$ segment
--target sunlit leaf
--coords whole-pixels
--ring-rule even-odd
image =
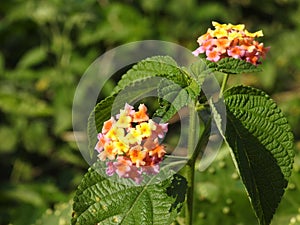
[[[91,168],[90,168],[81,183],[74,198],[72,225],[80,224],[91,225],[97,224],[102,225],[112,224],[129,225],[146,225],[150,224],[157,225],[169,225],[175,220],[177,213],[177,206],[184,198],[180,197],[174,198],[175,196],[182,195],[182,192],[177,194],[175,193],[180,189],[173,186],[179,185],[176,182],[172,184],[172,177],[155,184],[149,184],[156,176],[150,178],[148,184],[141,186],[130,186],[120,183],[114,182],[99,175],[97,171]]]
[[[230,74],[240,74],[247,73],[260,72],[261,70],[262,69],[258,66],[252,64],[243,60],[227,57],[224,58],[216,62],[207,61],[207,63],[208,67],[216,71],[217,71]]]
[[[156,113],[156,115],[161,116],[164,121],[168,121],[171,117],[183,107],[189,104],[190,102],[195,100],[200,93],[201,87],[206,77],[209,73],[207,72],[209,71],[206,66],[203,62],[199,60],[191,65],[189,68],[189,72],[190,82],[186,85],[182,87],[178,83],[173,80],[167,79],[162,80],[159,85],[158,91],[158,95],[161,99],[161,107]]]
[[[167,78],[171,80],[180,86],[184,86],[188,84],[189,79],[186,73],[183,69],[178,66],[175,60],[168,56],[154,56],[141,61],[132,67],[122,78],[119,82],[117,86],[115,87],[114,92],[115,93],[121,90],[128,85],[134,81],[142,78],[158,76]]]
[[[253,208],[261,225],[265,225],[269,224],[280,202],[292,170],[293,158],[294,154],[293,147],[293,135],[285,117],[273,100],[263,92],[254,88],[242,86],[238,86],[230,89],[224,93],[225,102],[228,109],[227,114],[227,118],[226,139],[232,150],[233,157],[249,196]]]

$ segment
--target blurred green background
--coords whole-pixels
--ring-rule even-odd
[[[122,1],[96,0],[49,0],[45,1],[33,0],[13,0],[0,2],[0,168],[1,172],[0,203],[0,224],[26,225],[31,224],[68,224],[71,216],[71,200],[78,184],[88,167],[77,147],[72,133],[71,112],[74,91],[83,73],[94,60],[106,51],[119,45],[133,41],[153,39],[175,42],[192,50],[197,48],[196,39],[209,28],[212,20],[227,23],[244,23],[249,31],[263,30],[265,35],[263,42],[272,48],[262,66],[264,72],[236,77],[231,77],[229,84],[243,83],[263,89],[275,99],[290,121],[295,137],[297,155],[291,182],[272,224],[275,225],[300,224],[300,99],[300,4],[298,0],[214,0],[206,1],[186,0],[182,1],[170,0],[128,0]],[[196,215],[196,225],[209,224],[248,225],[257,224],[245,192],[227,152],[225,148],[207,171],[197,174]]]

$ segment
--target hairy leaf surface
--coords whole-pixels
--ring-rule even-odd
[[[168,56],[154,56],[149,58],[148,58],[139,62],[130,69],[127,73],[123,75],[117,86],[114,88],[114,93],[118,92],[123,89],[134,81],[142,78],[158,76],[167,78],[173,81],[181,86],[185,86],[190,81],[185,71],[180,67],[179,67],[174,59]]]
[[[216,71],[217,71],[230,74],[241,74],[246,73],[261,72],[261,68],[257,66],[243,60],[227,57],[224,58],[216,62],[207,61],[207,63],[208,67]]]
[[[183,107],[188,105],[188,104],[196,99],[200,93],[202,85],[206,77],[210,71],[205,64],[205,63],[199,60],[191,65],[189,68],[189,73],[190,81],[187,85],[183,87],[179,85],[171,80],[167,79],[162,80],[159,85],[158,92],[158,96],[162,99],[161,104],[162,108],[157,111],[157,115],[162,117],[163,121],[167,121]]]
[[[174,221],[177,215],[177,211],[184,199],[185,192],[182,189],[186,188],[186,182],[171,182],[176,178],[171,177],[154,184],[150,184],[156,177],[150,178],[148,185],[138,186],[133,185],[129,186],[122,183],[112,182],[112,180],[100,176],[95,169],[90,168],[79,186],[74,199],[72,225],[93,225],[97,224],[102,225],[114,224],[125,225],[169,225]],[[179,189],[178,185],[182,188]]]
[[[224,97],[227,108],[227,126],[225,135],[228,143],[232,150],[233,158],[235,162],[248,193],[254,210],[259,220],[260,224],[265,225],[269,224],[282,197],[289,178],[291,174],[294,154],[293,147],[293,135],[285,117],[273,100],[263,92],[254,88],[242,86],[238,86],[230,89],[224,93]]]

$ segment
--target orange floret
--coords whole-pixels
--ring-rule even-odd
[[[150,151],[149,150],[149,154],[150,156],[154,156],[156,153],[158,157],[161,158],[163,157],[166,152],[164,149],[164,146],[160,145],[159,144],[156,148]]]
[[[144,104],[140,104],[139,109],[139,111],[134,113],[133,118],[133,122],[141,122],[149,120],[149,118],[147,114],[147,108]]]
[[[143,161],[146,156],[147,152],[146,151],[142,151],[140,148],[140,146],[139,146],[132,148],[129,152],[130,160],[131,158],[132,163],[135,163],[136,165],[136,167],[140,167],[140,165],[145,165],[145,162]]]
[[[112,126],[115,121],[113,117],[111,117],[111,119],[104,122],[102,130],[102,134],[106,134],[112,127]]]
[[[114,160],[116,156],[116,155],[118,152],[117,150],[112,143],[111,143],[104,145],[104,149],[98,156],[98,157],[101,161],[105,161],[107,157],[110,160]]]

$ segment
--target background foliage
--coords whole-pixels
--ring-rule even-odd
[[[296,0],[269,0],[265,1],[253,0],[225,0],[202,1],[190,0],[181,1],[169,0],[165,1],[151,0],[126,1],[92,0],[81,1],[75,0],[64,1],[54,0],[41,1],[33,0],[13,0],[0,2],[0,163],[1,174],[0,199],[0,224],[48,224],[67,224],[71,214],[70,200],[88,167],[77,148],[72,132],[71,111],[74,91],[81,76],[91,63],[100,55],[106,51],[121,44],[146,39],[154,39],[174,42],[193,50],[197,47],[196,39],[211,26],[211,21],[238,23],[245,23],[249,31],[263,29],[265,36],[262,41],[272,49],[262,66],[263,72],[232,78],[228,81],[232,85],[240,82],[263,89],[272,96],[287,116],[296,138],[296,148],[297,154],[291,182],[272,224],[300,224],[300,153],[300,46],[298,40],[300,33],[300,3]],[[241,183],[226,152],[222,150],[213,165],[204,172],[197,174],[196,201],[198,224],[226,224],[256,224],[255,218]],[[107,94],[112,90],[108,89],[103,94]]]

